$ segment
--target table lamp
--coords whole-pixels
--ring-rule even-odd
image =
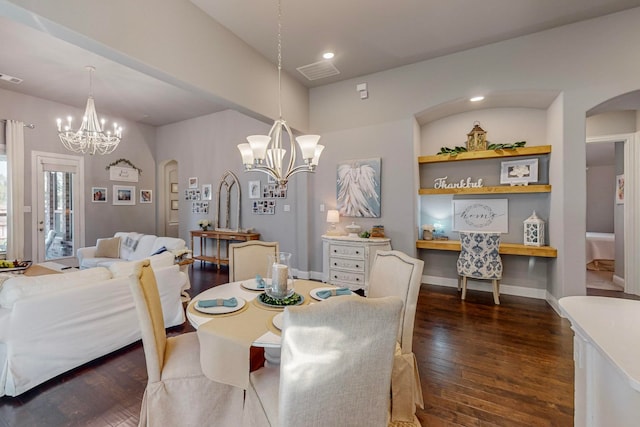
[[[328,229],[326,234],[331,236],[335,236],[340,235],[336,227],[336,224],[339,223],[339,211],[337,210],[328,210],[327,213],[327,218],[326,220],[330,225]]]

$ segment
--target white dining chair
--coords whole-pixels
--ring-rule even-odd
[[[279,242],[268,242],[256,240],[253,240],[245,242],[229,244],[229,281],[232,282],[255,278],[257,274],[263,277],[267,277],[268,269],[268,255],[276,255],[279,251]]]
[[[494,232],[470,232],[460,231],[461,251],[457,263],[457,270],[458,274],[462,279],[462,294],[461,299],[465,301],[467,289],[467,278],[478,280],[491,280],[493,287],[493,298],[496,305],[500,304],[499,295],[499,285],[502,275],[503,267],[501,258],[499,254],[500,237],[500,233]]]
[[[397,351],[392,380],[392,408],[391,419],[404,425],[420,425],[415,415],[416,407],[424,408],[423,397],[417,365],[412,349],[413,335],[417,304],[424,264],[422,260],[413,258],[402,252],[395,250],[389,251],[378,251],[375,256],[370,275],[367,298],[374,298],[396,296],[402,300],[404,305],[397,337],[399,347]]]
[[[363,298],[356,296],[343,296],[329,299],[317,304],[285,308],[283,319],[281,365],[264,367],[251,374],[245,402],[243,425],[247,427],[276,426],[283,427],[386,426],[388,421],[389,394],[394,353],[402,303],[398,297],[374,298]]]
[[[161,302],[154,274],[149,259],[136,263],[134,272],[130,277],[130,285],[139,319],[148,377],[148,382],[144,393],[140,415],[139,426],[187,426],[220,425],[227,426],[236,425],[242,414],[244,391],[239,388],[209,380],[201,371],[200,352],[197,335],[193,332],[167,338],[165,330]]]

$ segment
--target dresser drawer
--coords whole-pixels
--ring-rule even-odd
[[[329,280],[330,282],[337,281],[347,282],[364,286],[365,282],[364,274],[335,270],[330,270],[330,275]]]
[[[330,269],[345,269],[357,271],[364,272],[365,263],[364,260],[353,259],[343,258],[336,258],[332,257],[330,260]]]
[[[330,256],[343,256],[365,260],[365,252],[364,247],[352,246],[339,245],[335,244],[331,244],[329,252],[330,252]]]

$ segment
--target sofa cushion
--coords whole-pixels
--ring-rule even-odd
[[[120,249],[121,241],[120,237],[114,237],[112,238],[105,238],[97,239],[95,257],[108,258],[120,258]]]
[[[6,281],[0,290],[0,306],[7,308],[12,308],[14,303],[20,299],[42,293],[55,292],[60,290],[111,279],[112,275],[108,269],[102,267],[98,267],[69,273],[53,274],[38,276],[17,276]]]
[[[153,257],[153,255],[157,255],[167,251],[167,248],[164,246],[162,246],[151,254]]]
[[[150,253],[152,253],[164,246],[168,251],[172,251],[177,249],[181,249],[187,246],[183,239],[172,237],[157,237],[154,242]]]
[[[128,262],[115,262],[110,265],[109,268],[113,278],[127,277],[133,274],[135,265],[139,261],[130,261]],[[149,257],[152,269],[156,270],[160,268],[170,266],[174,264],[174,255],[170,252],[167,251],[160,254]]]

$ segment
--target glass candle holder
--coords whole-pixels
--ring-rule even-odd
[[[265,292],[268,296],[277,299],[284,299],[289,297],[294,294],[293,278],[291,270],[291,261],[292,253],[280,252],[274,255],[268,255],[267,279],[271,279],[266,281]]]

